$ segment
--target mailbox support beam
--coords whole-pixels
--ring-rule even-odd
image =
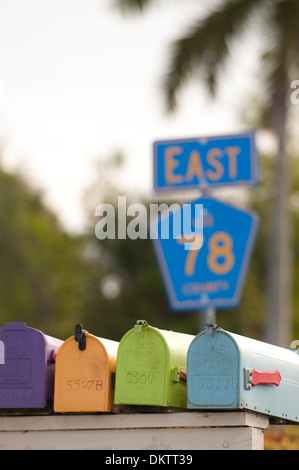
[[[74,415],[66,414],[62,415],[26,416],[0,416],[0,450],[70,450],[74,449],[87,450],[161,450],[165,449],[182,450],[263,450],[264,444],[264,430],[269,427],[269,419],[265,416],[246,411],[234,412],[192,412],[109,414]]]

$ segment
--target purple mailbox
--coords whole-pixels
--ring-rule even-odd
[[[17,408],[42,408],[46,407],[48,399],[53,399],[54,391],[54,381],[55,361],[56,353],[64,341],[45,335],[41,332],[33,328],[27,327],[25,323],[7,323],[4,327],[0,328],[0,409]]]

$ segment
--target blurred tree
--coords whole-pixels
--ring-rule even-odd
[[[7,322],[24,322],[29,326],[40,329],[46,333],[63,339],[73,334],[73,326],[81,318],[84,298],[84,274],[87,269],[87,264],[84,258],[84,246],[82,237],[71,237],[60,227],[55,217],[43,204],[41,194],[31,189],[22,176],[8,173],[0,168],[0,256],[1,260],[0,269],[0,321],[2,327]]]
[[[184,36],[173,43],[169,67],[165,82],[165,94],[169,111],[175,109],[178,91],[186,84],[191,77],[198,77],[207,87],[212,96],[215,95],[220,77],[225,65],[229,64],[233,42],[241,40],[248,29],[258,28],[262,32],[265,49],[260,66],[263,72],[260,100],[263,104],[262,122],[273,131],[277,138],[278,146],[272,190],[274,195],[269,240],[269,252],[267,296],[267,314],[265,335],[268,341],[281,345],[288,345],[291,335],[291,302],[292,270],[291,231],[292,225],[289,208],[290,194],[290,167],[286,147],[288,120],[288,108],[291,78],[298,78],[299,68],[298,39],[299,11],[299,0],[219,0],[212,2],[213,9],[209,8],[208,14],[191,26]],[[154,0],[113,0],[125,11],[143,10],[153,4]]]

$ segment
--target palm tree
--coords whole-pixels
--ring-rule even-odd
[[[192,25],[183,38],[178,38],[171,46],[170,65],[165,79],[164,86],[167,105],[169,110],[176,110],[178,92],[188,81],[190,77],[198,76],[214,98],[222,69],[228,62],[233,41],[240,40],[243,33],[254,26],[260,29],[264,42],[266,52],[261,58],[260,65],[263,71],[263,84],[264,92],[262,98],[264,106],[263,120],[277,137],[278,147],[275,163],[275,180],[273,186],[272,224],[269,239],[269,267],[265,340],[283,346],[289,346],[291,335],[291,275],[292,271],[291,234],[291,223],[289,207],[290,182],[289,173],[289,160],[286,149],[287,138],[290,84],[292,80],[291,74],[298,73],[293,78],[299,78],[299,0],[224,0],[215,2],[215,8]],[[116,0],[124,10],[143,10],[152,4],[154,0]]]

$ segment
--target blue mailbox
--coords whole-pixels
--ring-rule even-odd
[[[272,345],[228,332],[214,325],[212,320],[208,318],[205,330],[199,333],[190,344],[187,355],[187,408],[192,409],[226,410],[239,409],[246,409],[286,420],[299,422],[299,402],[298,398],[299,382],[299,356],[296,351]]]

